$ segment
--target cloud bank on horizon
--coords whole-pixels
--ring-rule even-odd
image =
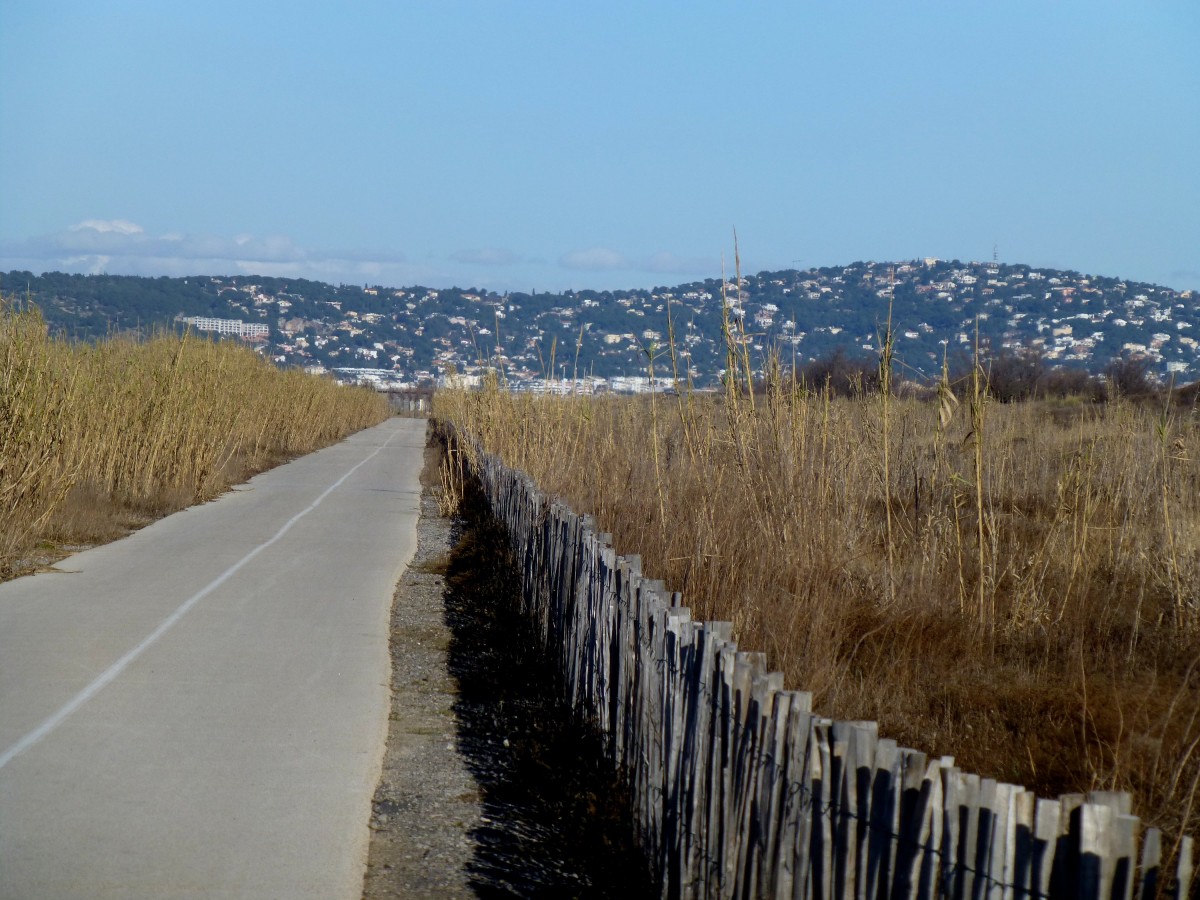
[[[319,273],[342,272],[366,275],[383,273],[390,266],[402,266],[406,259],[402,253],[366,256],[358,253],[319,253],[297,245],[291,238],[281,235],[258,236],[245,234],[231,237],[173,232],[155,235],[127,219],[87,219],[54,233],[24,239],[0,241],[0,267],[9,268],[74,271],[92,274],[182,275],[254,273],[271,275],[277,272],[300,277],[303,272]]]
[[[592,246],[562,253],[552,262],[501,247],[464,248],[439,257],[411,258],[402,251],[374,252],[303,247],[287,235],[219,235],[172,232],[152,234],[137,223],[124,218],[90,219],[77,222],[62,230],[25,239],[0,239],[0,271],[61,272],[158,277],[257,275],[338,283],[367,283],[393,287],[413,285],[475,287],[497,290],[611,289],[683,283],[731,275],[732,256],[685,257],[665,251],[646,255],[626,254],[606,246]],[[1183,290],[1200,287],[1200,270],[1187,268],[1170,272],[1168,286]],[[1075,268],[1049,259],[1012,260],[1043,268]],[[845,264],[859,260],[794,261],[792,268]],[[759,266],[743,252],[743,272],[786,268],[790,266]],[[1087,274],[1112,275],[1117,273],[1087,270]]]
[[[24,239],[0,240],[0,270],[61,271],[94,274],[168,276],[249,274],[354,283],[364,280],[393,287],[433,279],[443,282],[453,277],[447,263],[460,263],[476,271],[481,287],[507,288],[519,282],[508,270],[523,266],[537,271],[551,282],[569,283],[578,280],[576,273],[675,276],[685,280],[715,277],[720,271],[720,259],[686,258],[665,252],[635,258],[602,246],[564,252],[554,265],[499,247],[468,248],[452,252],[444,259],[410,260],[404,252],[368,253],[356,251],[334,251],[303,247],[286,235],[259,236],[243,234],[232,237],[174,232],[153,235],[134,221],[119,219],[87,219],[55,232]]]

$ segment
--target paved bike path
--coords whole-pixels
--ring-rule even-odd
[[[69,557],[51,571],[0,585],[0,898],[173,897],[335,898],[360,896],[368,839],[367,825],[385,740],[389,699],[388,616],[393,590],[415,547],[425,420],[395,419],[267,473],[213,502],[180,512],[112,544]]]

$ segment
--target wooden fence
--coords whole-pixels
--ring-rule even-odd
[[[477,453],[475,471],[499,520],[506,526],[522,572],[524,613],[533,619],[546,646],[562,667],[571,704],[600,727],[612,757],[630,783],[640,839],[657,870],[663,896],[693,898],[950,898],[972,900],[1031,897],[1076,898],[1189,897],[1193,839],[1182,840],[1175,873],[1162,871],[1163,839],[1157,828],[1141,828],[1127,794],[1095,792],[1041,800],[1022,788],[960,771],[949,757],[934,759],[879,736],[874,722],[838,722],[812,713],[810,693],[783,689],[782,675],[766,671],[764,654],[737,650],[729,622],[693,622],[679,595],[641,574],[638,556],[619,557],[593,522],[545,495],[525,473],[508,468],[491,455]]]

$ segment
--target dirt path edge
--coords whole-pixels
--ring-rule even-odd
[[[434,491],[438,481],[437,451],[427,445],[416,553],[397,587],[391,617],[392,698],[386,751],[372,809],[371,838],[363,892],[365,900],[413,896],[474,897],[467,868],[475,847],[471,834],[481,820],[481,794],[457,747],[454,705],[458,692],[456,681],[447,671],[447,651],[452,636],[444,617],[445,572],[452,545],[452,521],[440,514]]]

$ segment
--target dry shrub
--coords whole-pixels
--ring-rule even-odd
[[[350,389],[295,371],[279,371],[242,345],[167,334],[144,341],[116,338],[92,346],[51,340],[38,310],[0,302],[0,506],[6,513],[0,524],[0,577],[29,567],[21,563],[42,543],[43,555],[56,556],[56,546],[83,544],[109,539],[154,517],[215,496],[228,486],[285,459],[322,447],[388,416],[387,401],[368,390]]]
[[[813,690],[817,709],[837,718],[879,720],[883,733],[933,754],[951,754],[968,769],[1024,785],[1044,795],[1099,789],[1130,790],[1140,815],[1172,836],[1200,831],[1200,484],[1200,427],[1194,414],[1122,402],[1099,406],[1061,401],[993,404],[982,390],[961,405],[877,396],[846,399],[774,381],[757,397],[731,390],[725,397],[540,398],[497,391],[438,393],[434,411],[611,531],[620,552],[641,554],[646,573],[683,592],[697,619],[732,620],[742,647],[765,650],[789,686]]]

